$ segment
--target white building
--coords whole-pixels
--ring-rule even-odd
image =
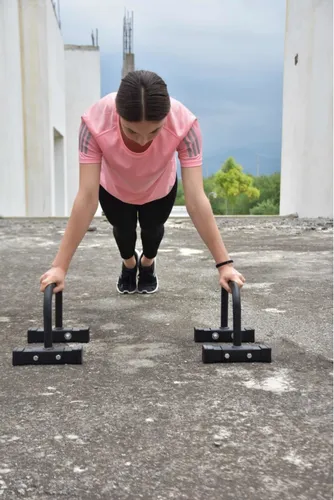
[[[79,174],[78,157],[78,134],[81,114],[94,102],[100,98],[100,56],[98,46],[65,46],[51,0],[0,0],[0,216],[58,216],[69,215],[77,191]],[[284,69],[281,193],[280,215],[296,213],[301,217],[333,216],[333,0],[287,0]]]
[[[281,182],[281,202],[280,211],[281,215],[296,213],[301,217],[333,217],[333,0],[287,0],[284,66],[282,153]]]
[[[65,46],[51,0],[1,0],[0,7],[0,216],[60,216],[69,215],[77,191],[79,174],[78,151],[78,135],[81,114],[94,102],[100,98],[100,56],[98,46]]]

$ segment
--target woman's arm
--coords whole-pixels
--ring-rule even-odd
[[[100,173],[101,164],[80,164],[80,170],[79,189],[75,199],[69,220],[57,254],[52,264],[52,267],[61,267],[66,273],[69,267],[72,258],[76,250],[84,236],[97,210],[99,197]]]
[[[182,174],[182,178],[186,207],[189,214],[199,234],[211,253],[216,264],[230,260],[229,255],[221,236],[214,217],[210,203],[204,191],[203,187],[202,166],[192,167],[181,168]],[[231,293],[228,283],[229,280],[236,281],[241,287],[245,281],[244,277],[233,268],[233,264],[229,264],[218,268],[220,279],[220,283],[225,289]]]

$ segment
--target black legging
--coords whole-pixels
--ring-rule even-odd
[[[164,224],[167,220],[172,210],[176,198],[178,181],[176,177],[175,184],[170,192],[166,197],[141,205],[134,205],[123,202],[110,194],[100,184],[99,195],[100,204],[105,215],[109,222],[113,227],[113,233],[121,255],[124,260],[130,259],[134,255],[137,235],[137,215],[139,218],[139,222],[141,229],[141,234],[143,253],[146,258],[151,259],[156,257],[161,242],[164,235]]]

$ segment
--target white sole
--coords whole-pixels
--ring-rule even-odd
[[[128,291],[123,291],[123,292],[119,290],[117,284],[116,286],[116,290],[119,294],[126,295],[128,294],[131,295],[137,292],[137,289],[134,289],[136,290],[130,292]]]
[[[157,281],[157,286],[155,290],[151,291],[139,291],[137,287],[137,293],[144,295],[150,295],[156,293],[159,289],[159,281],[157,275],[156,277]],[[155,275],[156,275],[157,263],[157,258],[154,259],[155,269]]]
[[[158,292],[159,288],[158,286],[154,291],[138,291],[137,289],[137,293],[143,295],[151,295],[157,292]]]

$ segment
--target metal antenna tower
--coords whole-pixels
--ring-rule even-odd
[[[128,54],[133,53],[133,21],[134,15],[133,17],[133,12],[132,10],[131,15],[129,12],[125,10],[124,18],[123,23],[123,61],[125,58],[127,53]]]
[[[130,71],[134,71],[134,64],[133,41],[133,25],[134,17],[133,10],[130,14],[125,8],[125,12],[123,22],[123,63],[122,78]]]

